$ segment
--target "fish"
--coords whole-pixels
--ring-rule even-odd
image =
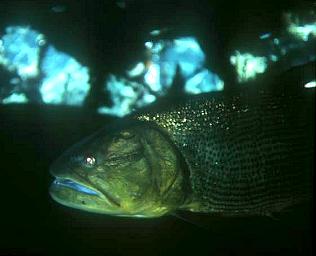
[[[165,107],[148,109],[134,113],[102,128],[73,146],[58,158],[50,167],[50,172],[55,178],[50,187],[49,192],[53,200],[65,206],[85,211],[120,217],[153,218],[174,214],[179,211],[225,216],[267,216],[290,208],[302,202],[308,202],[312,195],[315,117],[315,88],[306,88],[302,86],[296,90],[281,89],[277,90],[251,85],[252,89],[246,86],[229,93],[224,91],[190,97]]]

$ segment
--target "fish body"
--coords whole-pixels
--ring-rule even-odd
[[[212,97],[202,97],[198,100],[192,100],[182,106],[166,112],[146,114],[135,117],[146,122],[153,122],[170,137],[183,156],[189,170],[189,178],[192,190],[193,204],[184,207],[191,211],[221,213],[225,215],[244,215],[271,214],[309,198],[311,194],[311,188],[314,148],[313,142],[314,130],[314,115],[313,92],[307,91],[294,95],[287,94],[283,92],[276,95],[262,90],[255,94],[246,91],[234,96],[226,96],[220,93]]]
[[[132,115],[123,120],[120,125],[115,124],[94,134],[69,150],[52,164],[51,173],[57,178],[50,188],[51,196],[61,204],[83,210],[113,215],[136,217],[157,217],[174,212],[180,209],[194,212],[217,213],[229,216],[264,215],[282,211],[283,209],[309,199],[311,195],[314,148],[314,89],[298,89],[294,93],[283,90],[277,93],[256,87],[256,90],[241,90],[237,93],[229,94],[221,92],[195,97],[166,110],[144,112]]]

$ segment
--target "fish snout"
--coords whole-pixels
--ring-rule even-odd
[[[69,160],[64,156],[60,156],[59,158],[54,161],[51,165],[49,169],[50,174],[55,177],[64,178],[66,178],[69,174]]]

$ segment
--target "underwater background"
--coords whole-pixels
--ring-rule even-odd
[[[196,94],[222,90],[226,93],[237,90],[239,86],[253,86],[265,83],[278,84],[283,87],[299,84],[304,85],[315,82],[315,29],[312,25],[315,17],[306,18],[307,34],[297,33],[302,38],[291,37],[282,19],[282,13],[293,10],[304,10],[305,6],[314,6],[313,2],[283,1],[263,3],[252,1],[141,1],[137,0],[114,1],[0,1],[0,130],[1,216],[0,255],[47,255],[66,254],[91,255],[312,255],[311,204],[304,204],[272,217],[251,217],[227,218],[195,214],[181,213],[177,216],[166,216],[155,219],[138,219],[120,218],[84,212],[62,206],[56,203],[49,197],[48,188],[52,180],[48,170],[52,162],[71,145],[100,128],[129,113],[155,102],[157,108]],[[253,73],[247,74],[247,65],[242,63],[248,63]],[[158,82],[156,72],[164,73]],[[241,68],[244,72],[239,73],[238,65],[246,65]]]

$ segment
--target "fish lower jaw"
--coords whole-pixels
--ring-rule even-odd
[[[88,185],[82,184],[82,183],[72,179],[66,178],[56,177],[52,185],[58,187],[64,187],[86,194],[95,196],[104,197],[104,195],[100,192],[93,188],[86,186]]]

